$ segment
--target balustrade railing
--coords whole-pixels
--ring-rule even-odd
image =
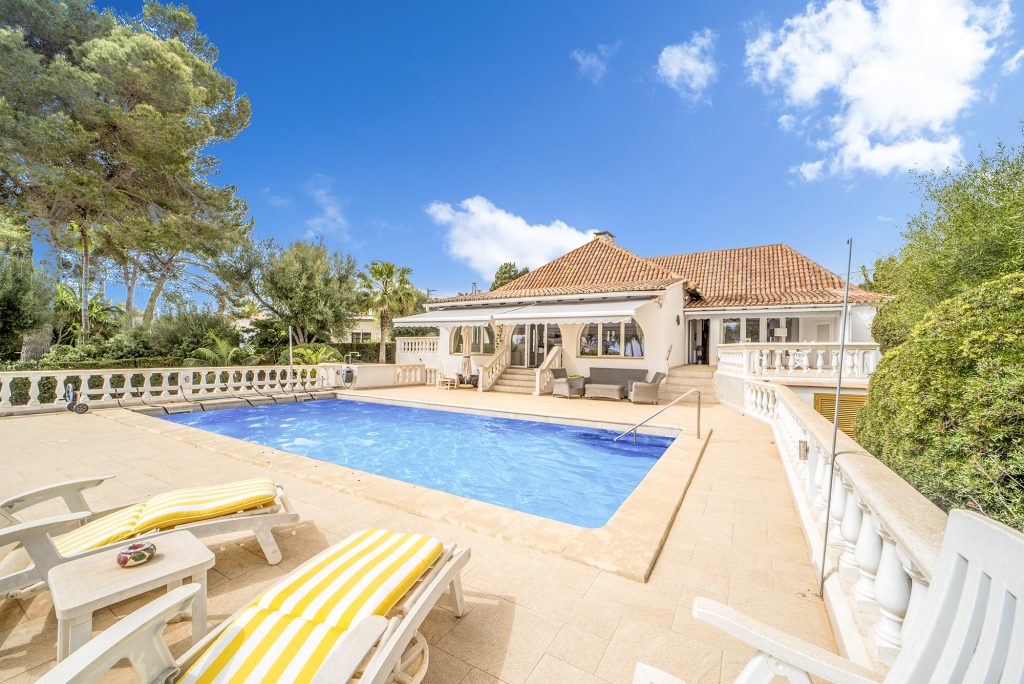
[[[489,391],[501,376],[510,363],[511,355],[511,348],[507,340],[497,349],[493,357],[488,361],[479,367],[479,374],[478,391]]]
[[[131,403],[186,401],[215,397],[304,392],[332,388],[337,385],[341,366],[336,364],[326,365],[301,365],[198,367],[45,371],[18,371],[0,372],[0,412],[18,412],[62,408],[66,403],[66,388],[69,384],[77,393],[77,401],[91,405],[101,406]]]
[[[832,377],[838,375],[839,365],[839,342],[817,343],[751,343],[719,344],[718,349],[718,371],[735,375],[759,377],[780,377],[793,376],[816,377]],[[843,376],[848,379],[866,379],[873,373],[880,358],[879,346],[874,343],[846,343],[845,348],[845,366]]]
[[[798,398],[788,387],[751,379],[744,384],[744,412],[772,425],[815,564],[819,570],[824,555],[825,596],[836,635],[843,648],[853,657],[859,650],[882,662],[892,662],[902,647],[903,637],[911,627],[930,582],[948,516],[895,473],[842,432],[838,433],[834,474],[829,482],[832,423]],[[827,518],[825,513],[831,487],[831,504]],[[823,555],[827,527],[828,550]]]
[[[44,371],[0,371],[0,414],[25,413],[64,409],[66,405],[66,388],[69,384],[75,392],[77,401],[96,407],[124,405],[155,404],[200,400],[210,398],[256,398],[262,395],[296,394],[330,390],[343,387],[341,375],[346,364],[332,363],[315,365],[300,365],[197,367]],[[436,382],[436,371],[419,363],[400,364],[359,364],[355,366],[355,388],[432,384]]]
[[[439,337],[435,336],[428,337],[395,337],[396,347],[396,363],[400,364],[411,363],[424,363],[436,357],[438,353]]]
[[[548,352],[543,362],[535,371],[535,386],[533,394],[537,396],[544,394],[552,394],[554,380],[551,368],[562,368],[563,347],[560,345],[555,345]]]

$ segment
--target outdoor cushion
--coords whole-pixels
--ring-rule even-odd
[[[219,636],[180,680],[189,684],[213,682],[247,682],[310,681],[342,634],[358,620],[371,615],[386,615],[441,555],[443,548],[440,541],[425,535],[399,533],[380,529],[367,529],[352,535],[303,564],[253,602]]]
[[[621,385],[627,389],[631,383],[635,381],[642,382],[647,378],[647,369],[610,368],[604,367],[595,367],[590,369],[590,374],[587,380],[587,384]]]
[[[260,478],[219,485],[198,487],[173,491],[158,495],[146,502],[130,506],[99,518],[54,539],[55,545],[62,555],[69,556],[152,531],[219,517],[271,504],[275,501],[277,493],[275,484],[270,478]]]

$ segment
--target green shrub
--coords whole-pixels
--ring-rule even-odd
[[[155,320],[149,332],[149,346],[159,355],[175,356],[184,358],[192,355],[193,350],[206,346],[211,333],[235,346],[240,342],[239,332],[235,327],[231,318],[208,310],[195,309],[182,311],[174,315],[161,317]]]
[[[914,329],[904,343],[886,353],[870,380],[868,404],[860,414],[857,433],[860,443],[933,501],[945,508],[969,507],[1019,529],[1024,529],[1024,273],[1014,273],[986,283],[936,306]]]

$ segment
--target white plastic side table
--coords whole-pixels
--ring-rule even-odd
[[[169,590],[179,586],[187,579],[201,587],[192,605],[192,639],[194,644],[206,635],[207,627],[207,572],[215,563],[214,553],[189,532],[181,530],[155,538],[156,552],[151,560],[139,566],[123,568],[116,563],[116,550],[86,556],[60,564],[48,572],[48,582],[58,622],[57,661],[61,661],[92,637],[92,616],[95,611],[163,586]]]

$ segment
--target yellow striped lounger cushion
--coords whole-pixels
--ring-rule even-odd
[[[386,615],[440,556],[443,549],[441,541],[425,535],[407,534],[378,529],[368,529],[354,534],[303,564],[253,602],[218,637],[179,681],[189,684],[261,682],[302,682],[311,680],[341,635],[356,621],[370,615]]]
[[[277,493],[275,483],[267,477],[225,484],[177,490],[155,496],[147,502],[128,507],[94,520],[79,528],[55,538],[54,543],[63,556],[69,556],[145,533],[151,531],[214,518],[274,503]]]

